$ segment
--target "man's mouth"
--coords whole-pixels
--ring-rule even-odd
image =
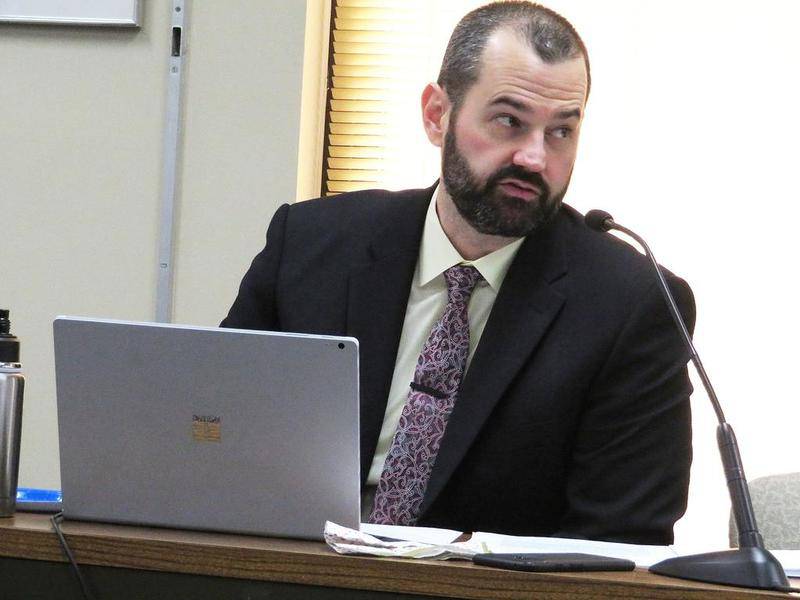
[[[506,195],[526,200],[534,200],[540,196],[541,192],[539,188],[531,183],[514,178],[504,178],[499,181],[498,185]]]

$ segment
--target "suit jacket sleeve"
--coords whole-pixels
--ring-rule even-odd
[[[635,543],[668,544],[673,541],[672,525],[685,512],[691,459],[691,425],[689,399],[692,389],[686,369],[688,353],[657,284],[653,283],[632,303],[629,317],[622,327],[605,364],[593,382],[574,443],[566,488],[566,510],[557,536],[612,540]],[[693,330],[695,314],[693,296],[687,284],[678,278],[670,277],[671,288],[689,328]]]
[[[221,323],[220,327],[268,330],[277,330],[281,327],[278,319],[276,291],[283,248],[289,205],[285,203],[276,211],[268,228],[265,247],[254,259],[242,281],[236,298],[227,316]]]

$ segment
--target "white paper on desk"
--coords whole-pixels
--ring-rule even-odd
[[[325,540],[334,550],[342,554],[363,554],[377,556],[403,558],[470,559],[475,553],[492,553],[579,552],[631,560],[638,566],[647,567],[660,561],[678,555],[671,546],[650,546],[560,538],[538,537],[522,537],[480,532],[475,532],[467,542],[439,543],[441,539],[452,540],[460,534],[456,531],[419,528],[369,525],[358,531],[327,522],[325,526]],[[387,542],[374,537],[371,533],[397,539],[414,537],[416,541],[403,541]]]
[[[340,554],[358,554],[383,557],[440,559],[459,558],[469,560],[476,552],[468,542],[438,545],[417,542],[403,541],[389,542],[381,540],[365,532],[347,528],[328,521],[325,525],[324,532],[325,540],[330,547]]]
[[[648,567],[662,560],[679,556],[672,546],[637,545],[621,543],[594,541],[566,538],[534,537],[521,537],[490,533],[475,532],[470,541],[484,548],[481,552],[502,553],[565,553],[576,552],[630,560],[640,567]]]
[[[783,567],[785,572],[788,577],[800,577],[800,550],[769,550],[776,557]]]
[[[415,527],[391,525],[385,525],[366,523],[360,523],[360,530],[371,535],[407,541],[438,545],[443,545],[453,543],[456,539],[462,535],[462,532],[454,530],[425,527]]]

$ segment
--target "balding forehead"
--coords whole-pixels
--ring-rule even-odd
[[[496,32],[488,39],[481,61],[481,70],[477,81],[490,82],[496,94],[504,94],[518,90],[536,95],[543,95],[553,99],[576,102],[582,106],[586,98],[588,85],[587,73],[582,57],[577,57],[554,63],[547,63],[527,44],[512,31],[504,29]]]

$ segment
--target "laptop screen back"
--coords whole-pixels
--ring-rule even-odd
[[[54,323],[59,437],[64,516],[68,518],[315,539],[321,539],[325,519],[357,529],[359,520],[359,439],[358,344],[356,339],[306,335],[59,317]]]

